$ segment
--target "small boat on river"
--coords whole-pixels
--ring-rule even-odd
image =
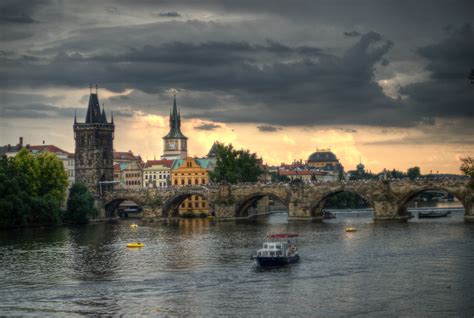
[[[129,248],[141,248],[145,246],[144,243],[138,242],[131,242],[133,243],[128,243],[127,246]]]
[[[262,249],[257,250],[255,254],[250,257],[254,262],[261,267],[268,267],[286,265],[297,262],[300,260],[296,243],[297,233],[283,233],[281,234],[273,234],[267,236],[268,240],[264,243]]]
[[[450,215],[452,211],[448,210],[446,211],[434,211],[418,212],[418,218],[433,218],[446,217]]]
[[[323,219],[332,219],[337,217],[332,213],[328,211],[323,211]]]

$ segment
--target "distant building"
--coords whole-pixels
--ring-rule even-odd
[[[49,152],[55,154],[57,158],[61,160],[68,177],[68,185],[69,189],[75,182],[75,154],[67,152],[58,147],[54,145],[32,145],[34,146],[29,146],[29,150],[34,154],[45,152]]]
[[[107,120],[105,110],[100,108],[97,90],[96,93],[90,93],[88,108],[85,123],[78,123],[75,115],[73,127],[75,143],[75,173],[76,181],[84,184],[94,193],[100,193],[101,191],[113,189],[114,166],[113,163],[113,146],[114,132],[115,128],[112,115],[110,123]]]
[[[278,172],[280,176],[284,176],[288,177],[291,181],[300,180],[305,183],[318,182],[328,182],[337,180],[337,176],[327,171],[321,171],[313,169],[312,170],[308,169],[302,170],[292,170],[280,169]]]
[[[38,154],[44,152],[49,152],[55,154],[57,158],[61,160],[63,164],[65,170],[68,177],[68,186],[69,188],[74,184],[75,180],[75,161],[74,154],[66,151],[54,145],[28,145],[30,144],[23,145],[23,137],[19,137],[19,143],[13,146],[7,145],[0,147],[0,156],[5,155],[8,157],[14,157],[20,150],[24,148],[34,154]]]
[[[172,112],[170,112],[170,120],[169,118],[170,129],[169,133],[163,137],[163,147],[164,151],[161,159],[173,160],[176,159],[183,159],[187,157],[187,137],[183,135],[180,129],[181,123],[181,119],[180,114],[177,109],[176,100],[176,96],[174,96],[174,99]]]
[[[10,144],[0,147],[0,156],[2,156],[4,155],[8,157],[13,157],[24,147],[23,142],[23,137],[19,137],[19,143],[15,145],[12,145]]]
[[[161,188],[166,187],[171,185],[171,168],[173,164],[173,160],[148,160],[145,164],[143,171],[143,186],[146,188]]]
[[[114,179],[117,183],[116,188],[123,189],[139,189],[143,188],[143,171],[144,163],[142,159],[139,155],[134,155],[132,151],[126,152],[113,152],[114,160]]]
[[[210,161],[206,159],[195,159],[191,157],[187,157],[183,159],[174,160],[171,172],[171,181],[173,186],[183,187],[188,186],[200,186],[208,184],[208,172],[207,167]],[[194,195],[184,200],[179,209],[180,214],[207,214],[209,211],[208,201],[200,196]]]
[[[310,155],[307,161],[307,165],[324,171],[335,171],[338,173],[344,173],[344,167],[340,163],[335,154],[328,149],[316,149],[318,150]]]

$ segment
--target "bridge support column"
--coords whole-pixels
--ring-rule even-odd
[[[291,221],[309,221],[322,222],[322,216],[312,216],[311,213],[311,209],[310,205],[301,203],[299,202],[290,202],[288,209],[288,220]]]
[[[235,215],[236,205],[234,204],[215,204],[214,206],[215,216],[217,219],[222,220],[233,220],[235,219]]]
[[[465,221],[468,222],[474,222],[474,196],[472,193],[468,193],[465,198],[463,204],[463,205],[465,209]]]
[[[407,220],[409,215],[399,215],[399,208],[397,202],[398,201],[394,198],[387,197],[382,199],[380,198],[373,201],[374,215],[374,221],[399,220]]]

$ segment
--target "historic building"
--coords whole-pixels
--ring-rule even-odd
[[[73,127],[75,143],[75,176],[76,182],[80,182],[84,184],[94,193],[100,193],[105,190],[111,190],[113,186],[114,169],[113,162],[113,150],[114,128],[113,114],[109,123],[107,120],[105,110],[100,108],[97,90],[96,93],[90,93],[89,101],[85,123],[78,123],[75,115]]]
[[[195,159],[191,157],[187,157],[183,159],[174,160],[171,172],[171,182],[173,186],[181,187],[188,186],[199,186],[208,184],[208,172],[207,167],[210,161],[206,159]],[[180,215],[191,215],[208,214],[209,210],[208,203],[202,196],[193,195],[182,203],[179,209]]]
[[[187,157],[187,140],[188,138],[184,136],[180,129],[181,123],[181,119],[180,114],[177,109],[176,100],[176,96],[174,95],[173,109],[170,112],[170,118],[169,122],[170,126],[170,130],[168,134],[163,137],[163,148],[164,150],[161,159],[173,160],[176,159],[183,159]]]
[[[340,163],[335,154],[328,149],[317,149],[316,152],[312,153],[309,157],[307,161],[308,166],[316,168],[320,170],[329,171],[334,171],[338,173],[344,173],[344,167]]]
[[[171,168],[173,164],[173,160],[148,160],[145,165],[143,172],[143,186],[146,188],[161,188],[166,187],[171,185]]]
[[[128,152],[114,152],[114,180],[116,183],[116,188],[123,189],[139,189],[143,188],[143,171],[144,163],[140,155],[134,155],[132,151],[129,150]]]

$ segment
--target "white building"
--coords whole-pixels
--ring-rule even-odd
[[[143,170],[143,186],[146,188],[160,188],[169,186],[171,183],[171,168],[174,160],[150,160],[147,161]]]

